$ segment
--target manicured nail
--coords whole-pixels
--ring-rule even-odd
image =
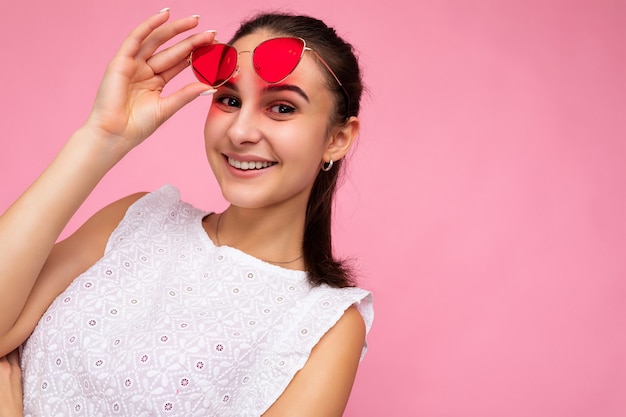
[[[190,16],[194,18],[195,18],[199,20],[200,19],[200,15],[195,14],[195,15]]]
[[[211,89],[204,91],[199,94],[201,96],[206,96],[214,94],[214,93],[218,91],[215,89]]]
[[[217,30],[209,30],[205,31],[205,33],[210,33],[217,34]]]
[[[157,13],[161,13],[169,11],[170,9],[171,8],[167,7],[162,9]]]

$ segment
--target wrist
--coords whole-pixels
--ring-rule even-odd
[[[105,168],[109,169],[122,159],[132,148],[125,139],[88,124],[85,124],[74,132],[65,146],[73,149],[74,151],[81,152],[83,157],[81,160],[89,161],[89,163],[93,163],[102,164]]]

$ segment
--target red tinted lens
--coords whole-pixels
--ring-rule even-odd
[[[263,80],[269,83],[276,83],[281,81],[285,78],[295,69],[299,62],[304,50],[304,43],[301,39],[295,38],[274,38],[261,43],[255,48],[253,56],[253,64],[256,72]]]
[[[223,44],[213,44],[194,49],[192,56],[192,69],[198,80],[212,86],[219,86],[229,79],[235,71],[237,64],[237,52],[233,47]]]

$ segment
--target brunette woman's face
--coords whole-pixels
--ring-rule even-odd
[[[332,95],[325,83],[323,71],[315,61],[310,53],[305,53],[296,69],[283,81],[277,84],[267,84],[253,70],[250,53],[242,53],[239,57],[239,72],[215,93],[204,129],[207,157],[225,198],[233,205],[249,208],[259,208],[287,204],[305,207],[314,181],[319,172],[329,141],[329,120],[334,107]],[[257,32],[239,39],[233,46],[239,51],[252,51],[260,42],[277,36],[264,32]]]

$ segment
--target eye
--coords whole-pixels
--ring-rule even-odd
[[[271,112],[281,114],[288,114],[292,113],[296,111],[296,108],[292,106],[282,103],[280,104],[276,104],[270,107],[269,110]]]
[[[221,97],[217,97],[215,101],[217,103],[221,105],[226,107],[239,108],[241,107],[241,102],[237,99],[231,96],[223,96]]]

